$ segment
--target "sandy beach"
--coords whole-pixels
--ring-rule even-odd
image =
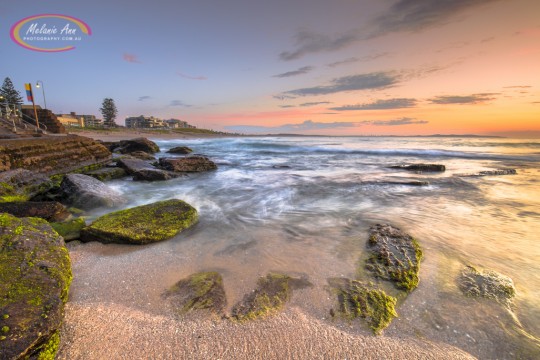
[[[195,139],[218,138],[228,136],[216,133],[192,132],[171,132],[151,130],[135,129],[127,129],[123,128],[121,129],[116,129],[111,131],[99,130],[100,131],[92,130],[67,130],[71,134],[78,135],[87,137],[98,140],[107,141],[116,141],[125,140],[143,137],[155,139]]]

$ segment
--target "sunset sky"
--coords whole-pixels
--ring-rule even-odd
[[[103,98],[113,97],[119,110],[117,122],[123,126],[125,116],[151,115],[163,118],[179,118],[202,128],[248,133],[293,133],[338,135],[425,134],[487,134],[540,137],[540,0],[279,0],[177,1],[117,0],[113,1],[29,0],[4,2],[0,6],[1,78],[10,77],[22,94],[25,82],[43,81],[48,107],[56,113],[98,114]],[[10,39],[10,28],[23,18],[41,14],[62,14],[82,19],[93,32],[72,51],[48,53],[25,49]],[[42,92],[35,88],[36,103],[43,105]]]

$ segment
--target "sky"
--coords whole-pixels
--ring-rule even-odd
[[[57,113],[99,114],[103,98],[113,98],[118,108],[117,123],[123,125],[125,117],[141,115],[181,119],[201,128],[244,133],[289,133],[343,135],[394,135],[473,134],[525,137],[540,137],[540,0],[276,0],[270,1],[248,0],[154,0],[81,1],[77,0],[26,0],[0,3],[0,78],[10,77],[19,91],[24,95],[24,83],[43,82],[48,108]],[[61,52],[40,52],[27,49],[11,39],[10,28],[24,18],[43,14],[61,14],[82,20],[91,30],[91,34],[83,36],[74,49]],[[38,18],[38,25],[57,23],[61,28],[63,19]],[[33,89],[37,104],[44,106],[42,89]]]

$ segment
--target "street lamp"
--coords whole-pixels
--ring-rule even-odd
[[[40,80],[39,79],[36,83],[36,88],[42,88],[42,92],[43,96],[45,109],[47,109],[46,99],[45,96],[45,91],[43,82]]]

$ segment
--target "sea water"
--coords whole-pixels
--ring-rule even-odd
[[[222,273],[230,307],[254,288],[257,278],[271,272],[285,273],[310,280],[314,287],[294,293],[289,306],[296,306],[306,313],[352,332],[369,333],[364,327],[333,321],[328,314],[336,302],[328,287],[327,279],[334,277],[362,278],[362,264],[369,226],[378,223],[390,223],[417,238],[426,255],[421,265],[419,287],[407,297],[400,296],[397,311],[399,315],[385,331],[388,336],[412,336],[450,343],[483,358],[532,358],[539,354],[540,320],[540,141],[499,138],[450,137],[246,137],[190,140],[155,140],[162,150],[156,157],[176,156],[165,152],[174,146],[188,146],[216,162],[218,170],[160,182],[137,182],[127,179],[108,182],[129,200],[128,207],[174,198],[186,201],[199,210],[200,223],[166,242],[140,247],[120,245],[80,245],[78,249],[92,254],[91,261],[75,264],[75,272],[95,272],[111,279],[107,284],[75,277],[71,300],[87,302],[117,302],[155,312],[163,310],[161,294],[175,282],[197,271],[216,270]],[[505,307],[491,300],[466,298],[459,290],[455,280],[466,265],[493,270],[512,278],[518,291],[513,306]],[[445,164],[446,172],[418,173],[389,167],[415,163]],[[484,170],[517,169],[517,175],[485,176],[467,176]],[[103,209],[89,214],[90,220],[104,213]],[[375,284],[391,292],[387,284]],[[428,183],[418,187],[418,181]]]

